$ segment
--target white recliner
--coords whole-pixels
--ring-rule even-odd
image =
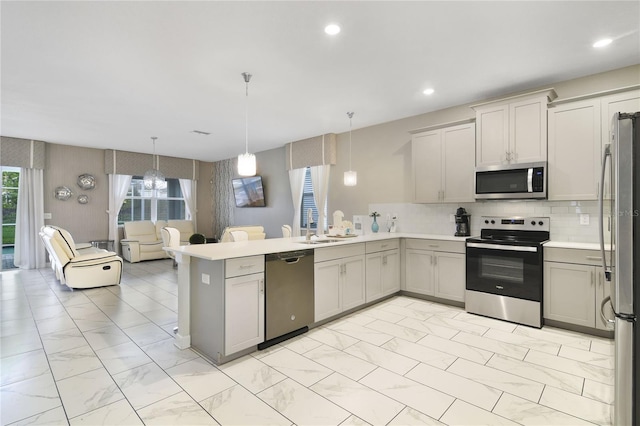
[[[49,255],[51,266],[61,284],[64,284],[71,288],[89,288],[113,285],[119,285],[122,273],[122,259],[116,253],[92,247],[78,249],[69,232],[61,228],[52,226],[42,226],[40,236]]]
[[[165,221],[159,221],[155,224],[151,221],[133,221],[124,223],[124,239],[120,241],[122,249],[122,254],[125,260],[132,263],[148,260],[164,259],[169,257],[167,253],[163,248],[163,243],[161,233],[161,228],[167,225]]]
[[[181,235],[180,231],[176,228],[170,227],[162,227],[161,232],[163,243],[163,249],[172,248],[176,248],[182,245],[181,239]],[[170,257],[174,259],[173,266],[176,267],[175,255],[172,251],[167,251],[167,253]],[[188,244],[188,242],[184,245]]]

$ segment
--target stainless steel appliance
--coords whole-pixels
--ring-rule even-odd
[[[488,199],[547,199],[547,176],[546,172],[547,162],[535,162],[537,163],[516,164],[492,166],[477,167],[475,174],[475,198],[483,200]]]
[[[611,144],[606,146],[602,168],[600,198],[600,243],[606,280],[612,282],[611,295],[602,302],[601,313],[604,320],[604,309],[607,303],[611,304],[615,317],[611,320],[614,324],[615,346],[615,377],[614,406],[612,423],[618,425],[634,425],[640,423],[640,416],[638,384],[640,380],[640,340],[637,321],[637,308],[640,304],[640,291],[637,286],[640,280],[640,187],[640,111],[632,114],[615,113],[612,121]],[[610,160],[610,184],[611,206],[609,219],[612,256],[610,266],[606,264],[604,233],[604,183],[608,160]]]
[[[463,207],[457,209],[455,216],[456,231],[454,236],[470,236],[470,216]]]
[[[296,251],[277,253],[266,255],[265,272],[265,342],[257,346],[260,350],[300,334],[308,331],[308,325],[314,323],[314,259],[313,250],[300,250]]]
[[[484,227],[479,238],[467,238],[466,243],[466,283],[465,308],[467,312],[473,313],[540,328],[543,324],[542,315],[543,269],[543,243],[549,239],[549,217],[514,217],[510,218],[482,217]]]

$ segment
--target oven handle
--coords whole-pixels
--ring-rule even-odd
[[[532,252],[537,252],[539,247],[523,246],[519,246],[503,245],[495,244],[479,243],[467,242],[466,245],[468,247],[486,249],[491,249],[507,251]]]

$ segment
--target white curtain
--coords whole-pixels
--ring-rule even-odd
[[[306,168],[290,169],[289,172],[289,177],[292,196],[292,200],[294,209],[294,214],[292,228],[292,236],[296,237],[300,235],[301,208],[304,186]]]
[[[318,212],[317,235],[323,235],[326,221],[326,204],[329,186],[330,165],[323,165],[317,166],[310,167],[310,172],[312,184],[314,192],[314,199]]]
[[[108,206],[109,210],[107,212],[109,216],[109,233],[108,239],[114,241],[114,248],[116,252],[120,253],[120,249],[118,229],[118,215],[123,203],[125,199],[131,183],[132,176],[128,175],[109,174],[109,202]]]
[[[186,214],[186,218],[193,221],[194,229],[196,228],[196,195],[197,181],[188,179],[179,179],[180,186],[185,202]]]
[[[44,204],[43,169],[21,168],[19,180],[17,214],[16,221],[14,263],[16,267],[23,269],[32,269],[44,267],[46,263],[45,252],[39,234],[40,229],[44,224]]]

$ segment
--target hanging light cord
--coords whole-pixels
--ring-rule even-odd
[[[245,117],[246,117],[245,124],[245,153],[249,154],[248,153],[248,115],[249,109],[248,92],[249,82],[252,76],[252,75],[246,72],[241,74],[243,75],[246,85],[246,94]]]
[[[349,171],[353,170],[352,169],[351,161],[352,153],[352,118],[354,114],[354,112],[347,112],[347,114],[350,120],[350,126],[349,155]]]
[[[153,147],[152,166],[152,170],[156,170],[156,159],[155,161],[156,155],[155,144],[157,137],[151,137],[151,138],[153,142]]]

